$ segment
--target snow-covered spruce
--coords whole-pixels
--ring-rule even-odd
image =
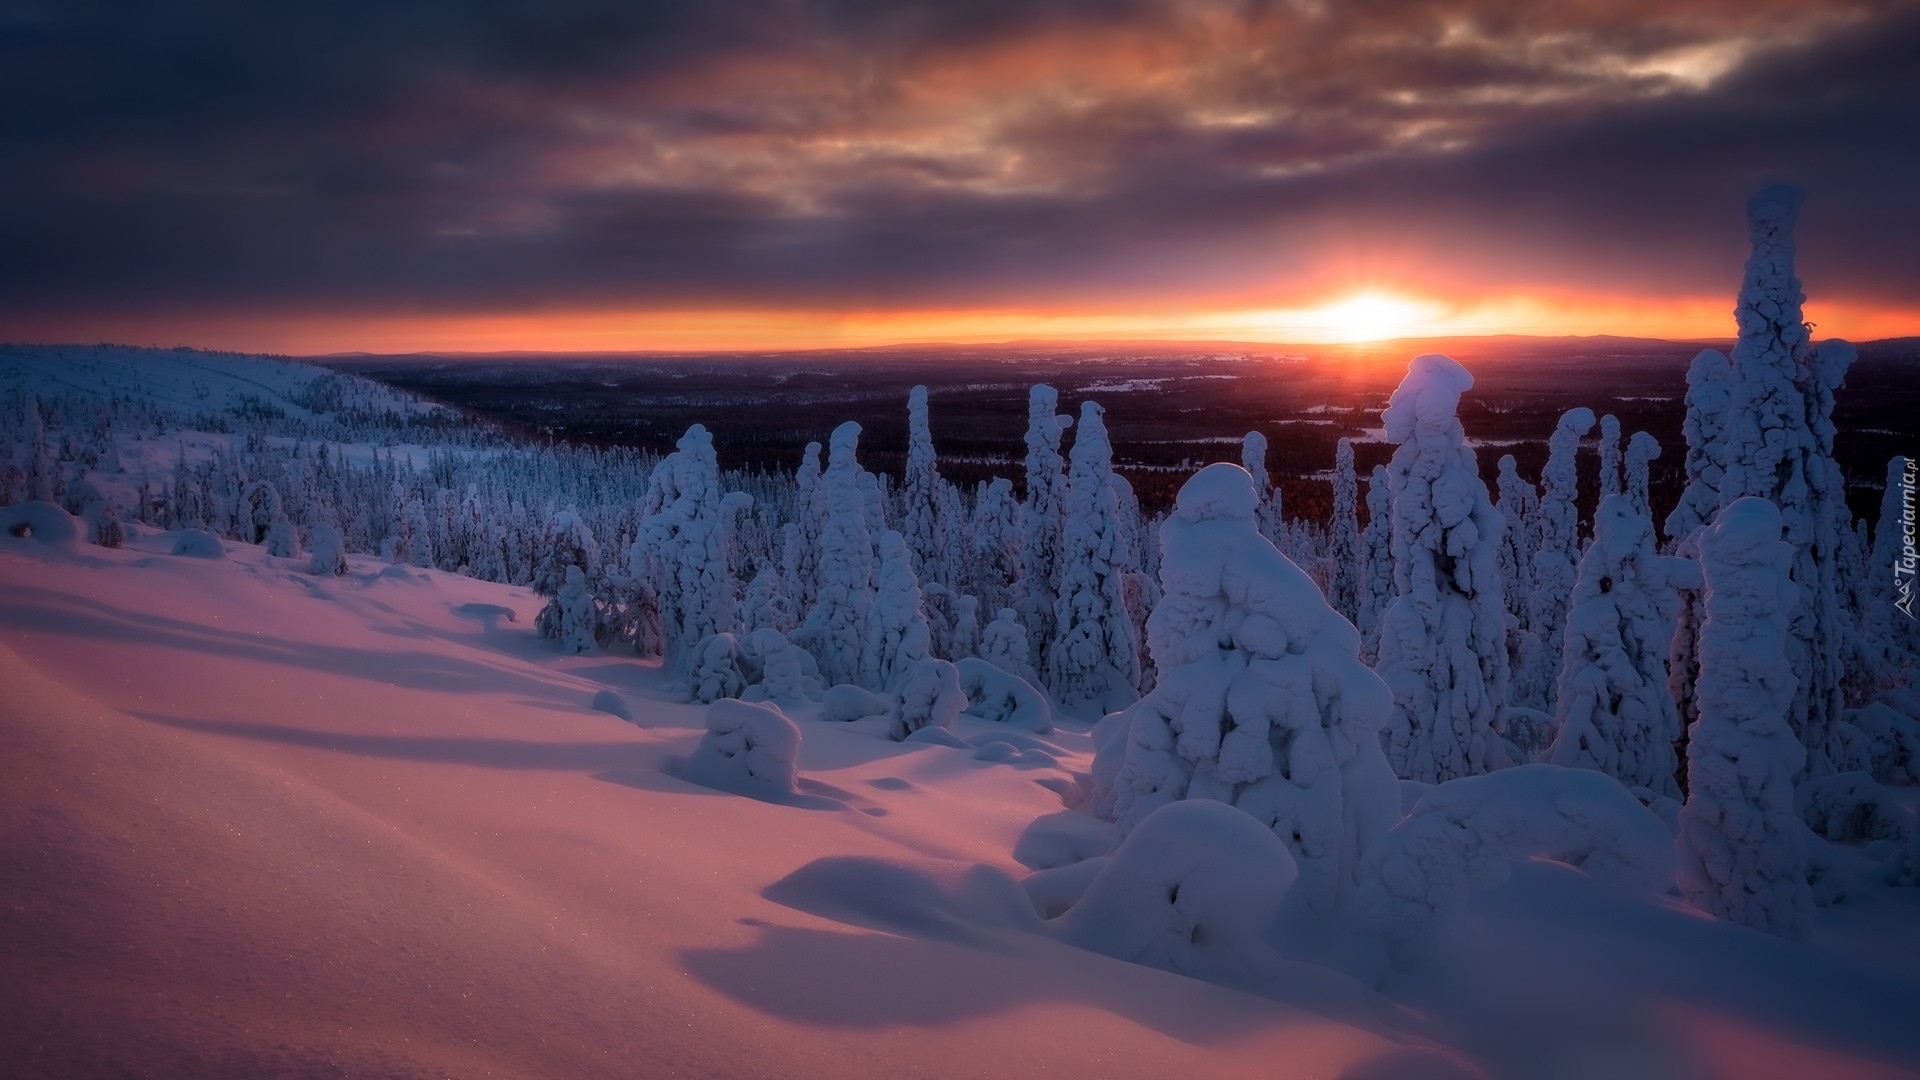
[[[822,700],[824,692],[817,666],[809,653],[789,642],[785,635],[769,626],[741,634],[721,633],[704,640],[694,649],[695,660],[689,675],[689,699],[703,704],[729,697],[752,701],[771,701],[788,708]]]
[[[982,660],[1037,686],[1041,682],[1026,659],[1031,653],[1026,630],[1019,620],[1017,612],[1011,608],[1002,608],[983,631],[977,655]]]
[[[719,699],[707,708],[707,731],[681,768],[684,779],[714,789],[763,798],[795,795],[798,786],[797,755],[801,740],[800,728],[774,705]]]
[[[1056,934],[1065,942],[1115,958],[1200,977],[1243,977],[1260,969],[1259,959],[1273,955],[1266,939],[1283,902],[1301,872],[1287,846],[1258,821],[1236,808],[1209,799],[1164,804],[1142,819],[1101,866],[1076,903],[1052,923]]]
[[[338,530],[330,523],[322,521],[313,526],[311,549],[309,553],[309,569],[311,573],[324,576],[342,576],[348,571],[344,542]]]
[[[1657,439],[1646,431],[1637,431],[1630,437],[1625,455],[1624,476],[1624,492],[1632,503],[1636,513],[1652,520],[1650,493],[1650,463],[1660,457],[1661,447]]]
[[[901,497],[903,511],[901,529],[912,557],[913,571],[920,582],[949,585],[954,581],[949,546],[950,522],[945,518],[948,502],[944,495],[944,483],[939,476],[928,416],[928,393],[925,385],[915,385],[908,394],[908,440]]]
[[[1045,667],[1041,649],[1053,640],[1055,633],[1053,604],[1058,592],[1059,550],[1067,482],[1059,449],[1063,431],[1071,424],[1071,417],[1056,414],[1057,392],[1051,387],[1040,383],[1029,390],[1029,425],[1025,437],[1027,452],[1025,463],[1026,497],[1021,508],[1022,597],[1020,606],[1032,650],[1027,663],[1037,670]]]
[[[1730,359],[1718,350],[1706,349],[1695,355],[1687,373],[1686,409],[1683,432],[1687,448],[1684,463],[1686,480],[1679,501],[1662,526],[1670,542],[1677,543],[1711,521],[1722,504],[1721,491],[1725,474],[1726,432],[1730,422],[1734,372]]]
[[[1680,886],[1688,901],[1721,918],[1798,940],[1810,932],[1814,902],[1807,882],[1808,856],[1805,827],[1795,812],[1792,779],[1806,755],[1786,720],[1797,680],[1787,660],[1788,616],[1798,599],[1790,575],[1794,552],[1781,538],[1783,526],[1779,511],[1765,499],[1743,498],[1724,508],[1699,539],[1705,579],[1705,622],[1700,630],[1699,717],[1688,734],[1688,797],[1679,817]]]
[[[1357,625],[1359,619],[1361,579],[1364,572],[1357,512],[1357,483],[1353,447],[1350,438],[1342,437],[1337,442],[1334,468],[1332,516],[1329,525],[1329,542],[1328,553],[1332,566],[1328,600],[1335,610]]]
[[[975,656],[954,660],[954,667],[967,702],[964,714],[1043,734],[1053,731],[1053,710],[1044,693],[1024,679]]]
[[[1119,834],[1125,837],[1162,806],[1184,799],[1211,799],[1239,807],[1279,837],[1294,855],[1311,905],[1325,910],[1353,886],[1360,854],[1396,817],[1399,796],[1378,739],[1391,699],[1379,679],[1359,662],[1357,631],[1327,605],[1310,579],[1256,531],[1257,496],[1250,476],[1238,466],[1217,463],[1198,472],[1180,491],[1173,514],[1162,527],[1161,600],[1149,620],[1149,644],[1160,674],[1154,690],[1115,719],[1125,733],[1107,745],[1121,757],[1110,792],[1094,791],[1091,804],[1102,807],[1110,794]]]
[[[1053,612],[1058,635],[1047,652],[1047,687],[1065,709],[1101,715],[1125,706],[1137,698],[1140,674],[1134,628],[1125,604],[1123,577],[1127,552],[1117,493],[1111,482],[1111,449],[1102,418],[1104,410],[1096,402],[1084,402],[1071,454],[1060,548],[1059,589]]]
[[[1456,413],[1460,395],[1472,385],[1472,376],[1454,360],[1439,354],[1416,356],[1382,416],[1387,437],[1399,444],[1389,465],[1395,598],[1382,617],[1376,671],[1394,694],[1386,735],[1387,757],[1399,777],[1430,783],[1486,772],[1510,763],[1499,735],[1508,694],[1505,613],[1497,567],[1497,549],[1504,522],[1492,505]]]
[[[692,648],[711,634],[729,632],[738,626],[733,543],[734,516],[752,502],[743,493],[723,494],[711,436],[702,425],[694,424],[678,442],[676,452],[663,459],[655,471],[650,512],[641,525],[635,549],[636,573],[644,573],[656,588],[668,671],[684,674],[690,666]]]
[[[1600,417],[1600,435],[1598,445],[1599,469],[1599,499],[1624,491],[1621,474],[1622,431],[1619,419],[1611,413]]]
[[[1588,771],[1537,764],[1446,782],[1427,792],[1400,822],[1369,850],[1361,876],[1360,906],[1370,920],[1392,938],[1412,938],[1475,891],[1503,882],[1513,860],[1540,857],[1576,866],[1603,887],[1651,898],[1665,892],[1675,877],[1675,854],[1671,835],[1663,822],[1613,779]]]
[[[837,427],[830,438],[829,464],[819,481],[820,500],[825,514],[820,536],[816,597],[806,616],[799,643],[813,652],[826,684],[859,684],[871,690],[881,689],[862,668],[862,658],[866,656],[875,572],[874,543],[869,526],[856,455],[860,426],[851,420]]]
[[[1393,575],[1391,511],[1391,483],[1385,466],[1375,466],[1370,475],[1366,496],[1368,519],[1361,536],[1362,574],[1360,585],[1358,619],[1354,622],[1361,635],[1361,657],[1370,663],[1376,658],[1381,617],[1393,600]]]
[[[1578,530],[1576,457],[1580,439],[1596,424],[1592,410],[1579,406],[1563,414],[1549,440],[1549,456],[1544,469],[1538,516],[1540,530],[1534,557],[1534,573],[1530,625],[1539,637],[1541,647],[1535,665],[1519,681],[1529,692],[1524,703],[1533,704],[1552,710],[1557,674],[1560,668],[1564,621],[1580,551]]]
[[[1813,347],[1802,312],[1804,297],[1794,271],[1793,231],[1800,201],[1799,190],[1781,185],[1761,192],[1747,205],[1751,250],[1736,311],[1739,334],[1732,356],[1733,375],[1721,500],[1723,506],[1743,496],[1767,499],[1777,507],[1794,553],[1792,576],[1800,598],[1791,615],[1788,656],[1798,683],[1788,720],[1807,751],[1807,772],[1816,777],[1851,766],[1835,732],[1843,707],[1844,658],[1856,649],[1849,638],[1856,629],[1840,610],[1837,576],[1842,533],[1847,521],[1843,479],[1833,456],[1832,398],[1855,354],[1851,345],[1836,340]]]
[[[1558,735],[1546,758],[1556,764],[1594,769],[1609,774],[1630,788],[1644,788],[1673,798],[1679,795],[1674,744],[1681,734],[1675,707],[1668,690],[1667,648],[1673,632],[1669,615],[1674,588],[1699,586],[1697,563],[1657,554],[1652,524],[1623,492],[1605,497],[1596,512],[1594,539],[1583,555],[1567,618],[1557,700]]]
[[[1534,673],[1541,642],[1531,624],[1531,598],[1533,591],[1533,556],[1537,530],[1538,492],[1530,482],[1519,476],[1514,457],[1509,454],[1499,458],[1496,507],[1505,523],[1497,553],[1497,564],[1502,584],[1502,597],[1506,609],[1507,641],[1512,699],[1515,704],[1538,709],[1546,697],[1538,686],[1529,684],[1528,677]]]
[[[953,664],[939,658],[925,657],[917,660],[901,674],[893,688],[893,699],[889,719],[889,736],[898,742],[918,731],[928,728],[948,728],[967,706],[967,698],[962,689],[959,676]]]
[[[1256,523],[1262,535],[1284,552],[1288,546],[1283,531],[1282,507],[1280,494],[1273,484],[1267,468],[1268,441],[1260,431],[1249,431],[1242,438],[1242,465],[1252,477],[1259,502],[1256,511]]]
[[[596,609],[586,578],[579,565],[567,565],[565,569],[564,581],[556,597],[541,614],[546,615],[551,608],[550,625],[553,637],[558,641],[563,652],[574,654],[588,653],[596,648],[595,630],[597,625]]]
[[[908,545],[900,533],[889,529],[879,536],[879,560],[872,605],[869,613],[866,649],[860,665],[861,685],[874,690],[890,690],[913,669],[932,655],[931,634],[922,606],[921,590],[915,575]]]

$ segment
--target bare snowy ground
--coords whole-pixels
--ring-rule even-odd
[[[1666,905],[1609,897],[1559,865],[1527,865],[1466,909],[1422,965],[1367,987],[1329,968],[1300,964],[1250,990],[1221,987],[1070,948],[1005,910],[1018,842],[1089,763],[1083,728],[1043,738],[963,719],[958,746],[888,742],[873,721],[839,725],[801,717],[800,796],[780,804],[719,793],[676,777],[702,731],[704,710],[672,702],[655,667],[623,658],[559,658],[530,631],[537,600],[526,591],[355,559],[349,577],[324,580],[238,544],[223,561],[170,556],[167,537],[74,552],[0,535],[0,1072],[22,1076],[1113,1076],[1888,1077],[1920,1075],[1920,896],[1871,886],[1822,917],[1811,948],[1779,942]],[[611,689],[635,722],[591,707]]]

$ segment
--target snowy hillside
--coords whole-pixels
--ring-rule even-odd
[[[658,666],[604,656],[561,658],[529,628],[539,600],[526,590],[357,559],[341,578],[240,545],[218,560],[173,555],[170,536],[154,536],[115,551],[0,536],[0,663],[5,669],[4,860],[5,1050],[17,1075],[694,1075],[1267,1075],[1444,1076],[1627,1075],[1591,1063],[1666,1076],[1898,1076],[1918,1066],[1920,903],[1911,890],[1872,893],[1828,916],[1811,947],[1772,941],[1662,902],[1618,900],[1555,864],[1526,865],[1459,914],[1444,955],[1373,990],[1332,966],[1279,962],[1215,986],[1068,946],[1047,931],[1017,879],[1104,847],[1101,823],[1064,811],[1062,794],[1092,753],[1084,726],[1045,737],[962,716],[942,741],[890,742],[877,722],[824,724],[802,712],[797,791],[757,799],[698,786],[677,776],[701,739],[704,709],[671,701]]]

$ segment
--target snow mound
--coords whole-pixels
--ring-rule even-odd
[[[623,720],[632,721],[631,711],[623,697],[617,692],[611,689],[601,689],[595,693],[590,703],[593,710],[611,715]]]
[[[39,501],[31,501],[0,509],[0,531],[15,538],[30,539],[37,543],[51,547],[68,548],[78,547],[86,525],[84,521],[69,514],[55,504]]]
[[[1082,898],[1054,923],[1060,938],[1070,944],[1123,960],[1197,976],[1246,974],[1253,959],[1270,953],[1265,937],[1299,871],[1289,849],[1269,828],[1243,811],[1213,800],[1187,800],[1164,805],[1140,821],[1090,881]]]
[[[707,730],[693,754],[683,763],[682,778],[709,788],[761,798],[796,795],[798,779],[796,763],[801,736],[798,726],[774,705],[720,699],[707,708]]]
[[[1540,857],[1582,868],[1596,883],[1621,892],[1659,895],[1674,881],[1677,869],[1672,836],[1665,824],[1613,778],[1590,770],[1536,764],[1450,781],[1435,787],[1367,853],[1360,898],[1368,916],[1394,936],[1410,935],[1460,904],[1472,890],[1495,886],[1507,877],[1509,860]]]
[[[1800,817],[1815,834],[1835,843],[1860,843],[1879,840],[1903,843],[1912,829],[1907,812],[1889,791],[1864,772],[1846,772],[1803,783],[1795,789],[1795,808]]]
[[[227,554],[224,545],[218,537],[204,530],[191,528],[178,531],[171,549],[171,555],[207,559],[222,559]]]
[[[1067,810],[1041,816],[1025,830],[1014,847],[1013,857],[1025,866],[1039,870],[1075,864],[1109,853],[1114,845],[1115,832],[1112,824],[1072,810]]]
[[[871,716],[886,715],[892,710],[892,702],[884,695],[878,694],[850,683],[843,683],[829,688],[824,691],[820,719],[835,722],[851,722]]]
[[[1045,696],[1026,680],[987,661],[969,657],[953,662],[961,689],[967,700],[965,715],[1006,724],[1040,734],[1050,733],[1053,729],[1053,711]]]
[[[890,713],[889,735],[898,742],[925,728],[948,728],[966,707],[968,702],[954,664],[934,657],[917,660],[895,687],[895,698]]]

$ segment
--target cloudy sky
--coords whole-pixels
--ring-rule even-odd
[[[761,347],[1079,335],[1321,340],[1402,330],[1726,336],[1745,243],[1742,203],[1766,183],[1803,187],[1801,266],[1818,332],[1864,339],[1920,331],[1920,3],[1784,0],[1460,0],[1444,3],[1097,0],[533,0],[490,3],[0,0],[0,340],[104,340],[281,350]]]

